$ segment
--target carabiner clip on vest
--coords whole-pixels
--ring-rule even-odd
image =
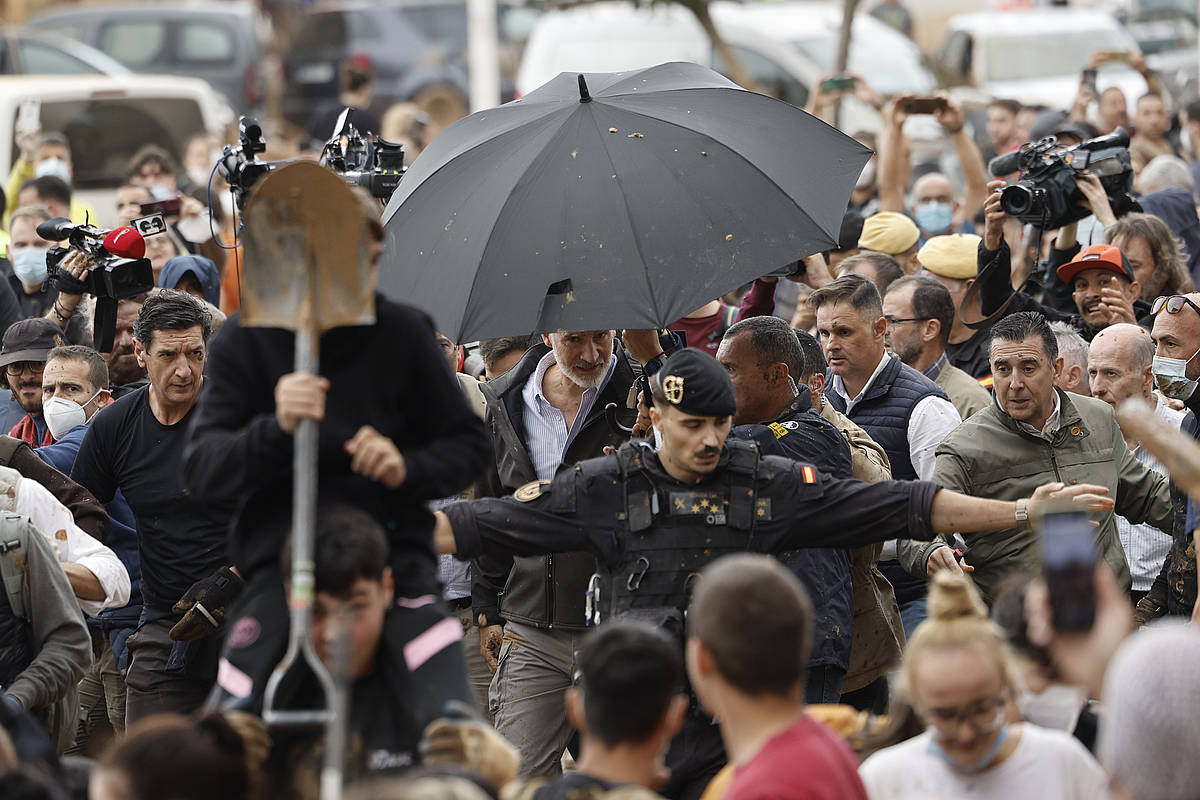
[[[598,573],[591,576],[586,593],[585,600],[585,622],[588,627],[598,626],[600,623],[600,584],[601,578]]]

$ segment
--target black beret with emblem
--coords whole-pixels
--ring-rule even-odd
[[[698,349],[689,347],[671,354],[652,378],[656,385],[657,393],[670,405],[689,415],[702,416],[732,416],[736,409],[736,401],[733,387],[727,371],[713,357]]]

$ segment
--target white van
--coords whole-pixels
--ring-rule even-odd
[[[204,131],[222,134],[234,117],[231,110],[204,80],[171,76],[133,75],[120,77],[83,75],[74,76],[0,76],[0,174],[5,181],[17,156],[15,140],[18,114],[25,103],[32,101],[38,109],[42,131],[59,131],[67,137],[71,147],[76,192],[101,213],[101,225],[114,221],[105,217],[112,207],[112,191],[125,180],[126,167],[132,155],[145,144],[157,144],[180,159],[189,137]],[[16,198],[7,199],[11,207]]]
[[[565,9],[551,10],[538,19],[526,46],[515,86],[524,95],[562,72],[608,72],[642,68],[669,61],[686,61],[702,64],[727,74],[702,26],[691,12],[676,3],[638,8],[627,2],[598,2]],[[842,16],[841,4],[812,2],[732,2],[717,0],[708,6],[716,28],[763,91],[802,108],[813,83],[832,71]],[[920,52],[907,38],[870,16],[859,13],[853,23],[849,70],[862,75],[882,94],[928,94],[936,88],[936,78],[922,62]]]

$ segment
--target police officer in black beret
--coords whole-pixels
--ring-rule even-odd
[[[466,559],[488,551],[532,554],[565,550],[589,551],[596,555],[598,569],[588,590],[588,612],[592,625],[626,614],[654,621],[682,637],[689,594],[697,574],[708,563],[730,552],[751,551],[772,553],[804,547],[851,547],[897,538],[931,540],[935,534],[1009,528],[1041,512],[1051,497],[1074,497],[1082,507],[1111,507],[1102,487],[1048,485],[1016,503],[966,497],[922,481],[865,482],[834,478],[810,465],[778,456],[761,456],[755,442],[727,438],[735,408],[734,389],[724,368],[708,354],[690,347],[670,355],[651,379],[653,406],[649,412],[659,444],[656,450],[645,441],[629,441],[613,455],[584,461],[560,472],[551,483],[530,482],[508,498],[490,498],[454,504],[439,512],[435,535],[439,549]],[[696,798],[725,761],[716,726],[696,711],[674,742],[666,760],[674,776],[660,791],[670,798]]]

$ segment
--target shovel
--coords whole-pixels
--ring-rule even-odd
[[[295,331],[295,371],[318,374],[320,333],[336,327],[373,324],[376,316],[368,253],[367,217],[361,203],[344,181],[329,170],[311,162],[295,162],[276,169],[258,183],[250,197],[245,215],[242,320],[244,326],[281,328]],[[332,676],[317,655],[311,633],[314,575],[313,555],[317,490],[318,422],[301,419],[294,434],[292,546],[292,572],[289,596],[290,628],[288,649],[267,683],[262,718],[270,728],[326,727],[326,744],[320,784],[320,800],[336,800],[341,794],[348,688],[344,667]],[[327,708],[311,710],[276,710],[275,695],[282,678],[298,660],[308,664],[323,689]],[[345,634],[335,649],[346,651]]]

